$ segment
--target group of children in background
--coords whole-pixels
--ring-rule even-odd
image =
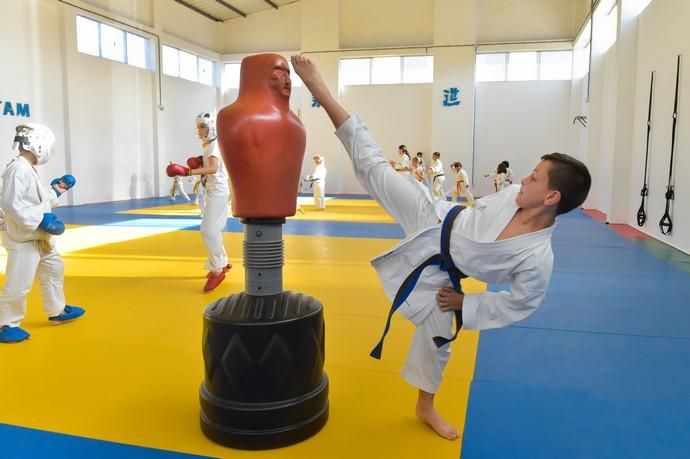
[[[433,152],[430,164],[425,167],[422,152],[417,152],[413,158],[409,153],[405,144],[398,146],[398,153],[399,159],[390,161],[391,166],[397,171],[403,173],[408,173],[412,181],[419,184],[435,199],[445,199],[450,194],[451,201],[467,207],[474,205],[474,197],[470,190],[470,180],[460,161],[451,162],[450,168],[455,180],[454,185],[447,192],[443,187],[445,180],[444,168],[440,152]],[[492,179],[493,192],[498,192],[513,183],[513,174],[508,161],[502,161],[498,166],[496,171],[483,176]]]

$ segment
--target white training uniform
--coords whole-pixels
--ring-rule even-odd
[[[314,170],[310,177],[313,181],[313,197],[315,205],[318,209],[325,209],[325,188],[326,182],[327,170],[324,163],[316,165]]]
[[[505,179],[505,180],[507,183],[509,185],[514,183],[514,177],[513,172],[511,168],[506,168]]]
[[[463,328],[481,330],[508,326],[529,316],[543,301],[550,278],[553,263],[551,236],[555,225],[539,231],[500,241],[495,241],[518,209],[515,199],[520,189],[517,185],[477,201],[476,206],[464,209],[454,223],[451,234],[450,251],[455,265],[465,274],[485,282],[510,284],[510,291],[474,293],[465,294],[462,311]],[[402,180],[389,166],[367,128],[357,114],[353,114],[336,132],[352,160],[356,176],[365,189],[402,225],[407,238],[391,249],[371,261],[391,302],[398,289],[412,269],[439,251],[441,230],[440,222],[454,205],[444,200],[432,201],[409,180]],[[453,312],[442,312],[434,297],[440,288],[451,286],[447,273],[432,266],[423,271],[415,288],[398,311],[417,326],[402,375],[411,385],[430,393],[436,392],[450,353],[449,344],[437,349],[431,338],[435,336],[452,337]]]
[[[454,201],[458,201],[460,197],[465,197],[467,201],[467,205],[472,205],[474,198],[469,191],[470,185],[468,176],[464,169],[460,168],[459,170],[452,168],[451,169],[455,177],[455,188],[451,194]],[[464,191],[463,191],[461,183],[464,183]]]
[[[174,201],[177,194],[181,194],[187,201],[191,201],[184,189],[182,177],[177,176],[173,178],[173,183],[171,188],[170,197],[171,200]]]
[[[16,156],[7,166],[2,176],[1,206],[4,214],[4,223],[0,226],[3,246],[7,249],[7,260],[5,282],[0,295],[0,326],[18,327],[26,314],[26,297],[37,274],[42,296],[43,308],[48,317],[59,315],[65,309],[64,282],[64,265],[60,255],[54,247],[54,236],[38,228],[45,213],[49,213],[57,203],[57,195],[55,191],[43,186],[35,169],[23,156]]]
[[[401,170],[410,168],[410,159],[407,154],[403,154],[399,156],[401,156],[401,160],[399,164],[399,169]],[[408,171],[404,171],[402,172],[406,172]]]
[[[431,170],[431,174],[430,178],[431,182],[432,195],[436,198],[440,198],[445,199],[445,194],[443,190],[443,183],[445,182],[444,169],[443,164],[440,159],[433,159],[430,166]]]
[[[209,167],[210,157],[216,157],[218,161],[218,167],[216,173],[206,175],[205,192],[205,200],[202,221],[200,229],[203,241],[208,252],[208,258],[205,264],[206,271],[221,272],[228,263],[228,258],[223,243],[222,233],[227,221],[228,213],[228,202],[230,195],[227,172],[216,140],[215,139],[203,147],[203,167]]]

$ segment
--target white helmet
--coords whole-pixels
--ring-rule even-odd
[[[13,149],[19,149],[20,146],[23,150],[31,152],[37,158],[37,164],[43,164],[49,160],[53,153],[55,142],[55,137],[52,131],[47,127],[43,125],[34,123],[28,123],[16,126],[16,134],[14,140]]]
[[[217,135],[216,132],[216,120],[215,116],[211,113],[207,112],[202,112],[197,116],[195,121],[197,125],[203,125],[208,126],[209,130],[207,137],[200,140],[204,140],[211,141],[215,139]]]

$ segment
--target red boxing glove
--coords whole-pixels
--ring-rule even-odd
[[[189,158],[188,158],[186,162],[188,167],[191,169],[198,169],[203,167],[203,157],[201,156],[194,156]]]
[[[169,177],[184,176],[190,176],[190,169],[182,165],[171,162],[166,168],[166,173]]]

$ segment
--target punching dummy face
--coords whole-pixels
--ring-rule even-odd
[[[221,153],[229,172],[233,199],[232,211],[236,218],[279,218],[294,215],[296,210],[296,197],[306,140],[304,127],[300,121],[289,109],[289,99],[291,92],[290,70],[286,59],[277,54],[262,54],[245,58],[241,65],[239,96],[236,101],[219,112],[217,119],[218,140]]]

